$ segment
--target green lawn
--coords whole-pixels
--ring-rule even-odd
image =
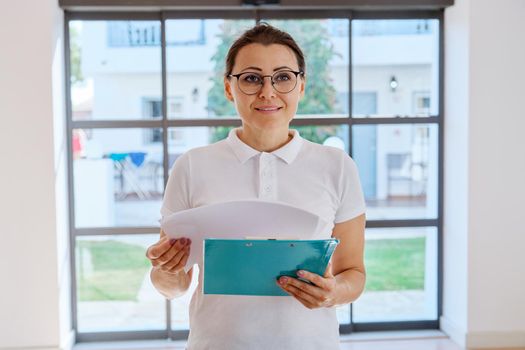
[[[367,277],[366,290],[371,291],[415,290],[424,288],[425,241],[424,237],[419,238],[401,239],[368,240],[366,243],[365,256],[365,264],[367,272]]]
[[[109,240],[110,241],[77,241],[77,276],[79,301],[136,300],[138,291],[145,276],[151,265],[145,257],[145,252],[143,247],[122,242]],[[365,262],[367,270],[367,278],[366,291],[383,291],[417,289],[424,289],[425,237],[420,238],[402,239],[370,240],[366,241]],[[90,256],[91,265],[86,268],[84,258],[87,251]]]
[[[77,244],[77,253],[78,263],[77,269],[78,295],[80,301],[136,300],[138,292],[144,278],[145,274],[149,270],[150,264],[145,255],[145,251],[143,247],[116,241],[108,240],[110,241],[79,241]],[[90,271],[82,271],[87,269],[83,267],[82,258],[82,254],[86,254],[87,250],[91,257],[91,267]]]

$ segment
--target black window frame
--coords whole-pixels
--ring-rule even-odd
[[[166,186],[169,171],[168,148],[168,128],[179,127],[212,126],[240,126],[240,120],[220,118],[178,119],[168,119],[167,114],[166,21],[174,19],[254,19],[254,24],[262,18],[269,19],[320,19],[341,18],[349,20],[349,82],[348,115],[342,118],[299,118],[292,121],[291,126],[314,125],[348,125],[349,152],[352,156],[352,126],[358,125],[414,124],[419,123],[438,126],[438,192],[437,219],[367,220],[366,228],[388,228],[435,227],[437,231],[437,287],[437,316],[435,320],[360,323],[354,323],[352,319],[352,304],[350,308],[350,324],[339,325],[341,334],[346,334],[354,332],[428,329],[439,329],[439,319],[442,313],[443,257],[443,190],[444,90],[444,12],[442,8],[434,9],[408,10],[318,9],[238,7],[227,9],[192,9],[145,11],[110,11],[103,9],[95,11],[65,10],[64,32],[65,34],[66,120],[68,143],[68,169],[70,244],[72,275],[72,320],[77,342],[162,339],[181,340],[188,338],[189,330],[171,330],[171,311],[170,302],[166,301],[166,329],[157,331],[144,331],[102,332],[92,333],[78,332],[75,260],[75,246],[77,237],[98,235],[141,234],[149,232],[159,232],[160,227],[111,227],[75,228],[75,221],[72,144],[72,133],[74,129],[83,128],[158,128],[162,129],[164,182]],[[162,90],[162,117],[154,120],[114,120],[80,121],[72,120],[70,69],[70,61],[69,22],[75,20],[157,20],[161,22]],[[361,19],[435,19],[439,21],[438,94],[439,98],[438,113],[427,117],[393,117],[359,118],[352,117],[352,21]]]

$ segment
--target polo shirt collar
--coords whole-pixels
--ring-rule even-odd
[[[259,154],[263,153],[249,146],[239,139],[237,135],[239,128],[235,128],[230,130],[227,141],[239,161],[244,164],[249,159]],[[297,130],[289,130],[293,137],[289,142],[280,148],[272,152],[271,153],[289,164],[293,162],[299,153],[303,142],[302,138]]]

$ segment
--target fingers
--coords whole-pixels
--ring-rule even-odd
[[[283,289],[288,292],[291,291],[296,291],[300,289],[301,293],[295,293],[296,295],[300,295],[307,294],[313,298],[323,300],[323,290],[318,287],[311,285],[307,283],[294,278],[284,276],[284,277],[279,278],[278,282]]]
[[[161,269],[168,272],[173,272],[171,273],[177,272],[182,268],[184,267],[187,260],[189,256],[190,247],[189,246],[185,246],[180,250],[168,261],[164,264],[160,266]]]
[[[329,261],[328,265],[325,271],[324,277],[326,278],[330,278],[334,277],[332,271],[332,263],[333,262]]]
[[[151,261],[152,265],[156,268],[158,268],[164,271],[174,273],[180,271],[185,265],[189,257],[191,241],[191,239],[183,238],[175,240],[171,240],[167,237],[162,237],[157,243],[148,248],[146,255]]]
[[[167,271],[170,273],[177,273],[182,270],[183,270],[186,265],[187,261],[189,257],[189,247],[187,247],[187,250],[182,257],[178,264],[172,267]],[[191,280],[191,275],[190,278]]]
[[[188,240],[187,240],[183,238],[183,239],[176,240],[166,252],[162,255],[156,259],[154,259],[158,265],[165,265],[172,261],[177,255],[178,254],[183,251],[183,250],[186,246],[188,242]]]
[[[314,308],[329,306],[331,305],[331,301],[330,297],[333,293],[335,288],[335,279],[328,270],[325,274],[325,278],[310,272],[302,270],[296,272],[300,279],[304,279],[312,282],[314,285],[308,283],[292,277],[283,276],[278,279],[278,283],[281,288],[300,302],[306,307],[311,309]]]
[[[328,288],[327,282],[326,279],[316,274],[303,270],[299,270],[297,273],[298,276],[311,282],[315,285],[319,287],[324,289]],[[328,277],[330,276],[325,276]]]
[[[285,291],[296,299],[307,308],[312,309],[321,306],[317,299],[300,289],[290,284],[289,284],[285,290]]]
[[[168,237],[162,237],[159,241],[148,248],[146,252],[146,257],[151,260],[156,259],[162,256],[173,244]]]
[[[310,309],[316,308],[318,303],[314,297],[303,290],[297,287],[290,283],[291,278],[287,277],[281,277],[277,282],[284,291],[293,297],[306,307]]]

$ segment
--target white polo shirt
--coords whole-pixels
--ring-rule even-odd
[[[273,200],[287,203],[311,212],[334,224],[352,219],[365,212],[365,204],[355,163],[344,151],[332,147],[319,145],[303,139],[296,130],[291,130],[292,140],[279,149],[270,153],[257,151],[244,143],[237,136],[237,129],[232,129],[228,138],[211,145],[190,150],[178,158],[173,167],[168,181],[161,211],[163,216],[182,210],[225,201],[255,199]],[[202,274],[199,274],[199,284],[190,302],[190,332],[187,349],[194,350],[210,349],[219,350],[276,349],[299,350],[339,349],[338,323],[335,308],[308,309],[291,297],[271,297],[202,295]],[[330,238],[333,226],[316,237],[304,237],[310,239]],[[202,261],[199,267],[202,272]]]

